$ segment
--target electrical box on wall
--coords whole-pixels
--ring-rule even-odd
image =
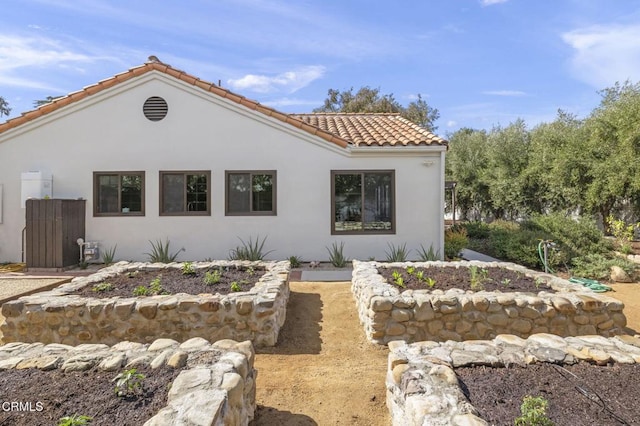
[[[21,173],[21,207],[26,208],[26,199],[44,199],[52,197],[52,175],[38,171],[31,171]]]

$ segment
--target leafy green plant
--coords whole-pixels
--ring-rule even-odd
[[[62,417],[58,421],[57,426],[81,426],[86,425],[90,423],[92,419],[92,417],[84,415],[72,414],[74,415]]]
[[[233,292],[238,292],[242,291],[242,289],[239,283],[235,281],[232,281],[230,285],[230,290]]]
[[[102,255],[103,262],[108,266],[114,263],[115,255],[117,247],[117,245],[115,245],[115,246],[107,248],[104,249]]]
[[[161,275],[159,275],[151,281],[149,285],[149,289],[152,294],[160,294],[164,291],[163,290],[161,282]]]
[[[386,255],[386,260],[389,262],[406,262],[407,258],[410,251],[406,249],[406,243],[403,244],[396,247],[393,243],[388,243],[389,251],[385,251]]]
[[[195,275],[196,273],[195,269],[192,262],[184,262],[182,268],[182,274],[185,275]]]
[[[502,282],[500,282],[504,287],[508,287],[510,285],[511,281],[511,279],[506,278],[500,281]]]
[[[613,256],[607,256],[596,253],[592,253],[573,259],[572,275],[587,278],[598,280],[609,280],[612,266],[618,266],[624,270],[629,276],[634,276],[637,266],[636,264],[620,257]]]
[[[640,226],[640,223],[632,224],[628,224],[624,221],[620,219],[615,219],[613,215],[609,215],[606,220],[608,226],[611,233],[615,238],[621,252],[625,254],[631,254],[633,251],[631,244],[632,240],[633,242],[635,228]]]
[[[135,287],[133,291],[133,295],[136,296],[146,296],[150,294],[150,291],[146,286],[140,285],[136,287]]]
[[[398,286],[403,288],[406,287],[404,283],[404,280],[401,273],[399,271],[395,270],[392,273],[392,275],[393,283]]]
[[[164,243],[160,240],[154,241],[156,242],[149,241],[152,247],[151,253],[145,253],[149,258],[150,262],[157,263],[171,263],[175,261],[180,252],[185,251],[184,247],[174,253],[170,253],[169,246],[170,246],[170,242],[167,238]]]
[[[92,288],[92,291],[97,292],[101,292],[110,291],[114,289],[114,287],[111,283],[105,282],[94,285]]]
[[[483,283],[488,280],[488,270],[480,268],[474,265],[469,267],[470,281],[470,286],[471,290],[475,291],[479,291],[484,289]]]
[[[542,278],[538,277],[535,280],[535,285],[536,289],[538,289],[546,285],[546,283]]]
[[[334,242],[330,250],[327,246],[326,248],[329,253],[329,259],[332,265],[339,268],[345,267],[349,261],[344,254],[344,242],[341,242],[339,246],[338,246],[337,242]]]
[[[431,261],[435,261],[439,260],[440,256],[440,253],[438,249],[437,253],[434,249],[433,244],[431,244],[428,250],[423,247],[425,246],[421,245],[419,250],[417,250],[418,252],[419,259],[424,262]]]
[[[554,426],[554,424],[547,416],[548,401],[542,397],[535,397],[527,395],[523,398],[523,402],[521,406],[521,416],[515,419],[515,426]]]
[[[424,279],[425,284],[430,288],[432,288],[435,286],[436,282],[433,278],[429,277],[428,277]]]
[[[115,392],[119,397],[134,396],[142,394],[143,390],[143,381],[145,377],[143,374],[137,372],[136,368],[132,368],[122,372],[115,377],[112,381],[116,382],[115,388]]]
[[[212,272],[208,271],[205,273],[204,282],[205,285],[213,285],[218,284],[221,280],[221,269],[217,269]]]
[[[411,266],[409,266],[406,268],[406,272],[410,275],[412,275],[416,272],[415,267]]]
[[[468,239],[466,229],[462,227],[451,228],[446,230],[445,233],[444,249],[445,255],[448,259],[454,259],[458,257],[461,250],[468,246]]]
[[[291,268],[298,268],[302,265],[301,264],[303,261],[301,257],[293,255],[288,258]]]
[[[274,250],[263,252],[267,237],[264,237],[261,242],[259,235],[254,242],[251,236],[247,242],[239,238],[242,244],[231,250],[230,249],[229,260],[243,260],[256,261],[265,260],[263,259]]]
[[[420,281],[423,281],[425,279],[424,272],[425,271],[419,270],[421,271],[416,271],[414,274],[416,278]],[[408,269],[407,267],[407,272],[409,272]]]
[[[246,270],[247,274],[252,277],[255,273],[255,269],[251,266],[249,266]]]

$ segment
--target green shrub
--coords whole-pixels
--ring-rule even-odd
[[[470,222],[463,224],[466,229],[468,238],[473,239],[484,239],[489,237],[490,231],[489,225],[483,222],[479,221]]]
[[[451,228],[446,230],[445,235],[444,247],[445,255],[448,259],[453,259],[458,257],[461,250],[467,247],[469,241],[467,237],[466,229],[462,227]]]
[[[619,266],[630,276],[634,275],[637,268],[636,264],[625,259],[613,256],[607,256],[597,253],[591,253],[586,255],[574,258],[573,261],[572,276],[581,277],[599,280],[610,280],[611,266]]]

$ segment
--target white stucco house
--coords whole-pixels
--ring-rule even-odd
[[[351,259],[385,258],[390,245],[406,245],[414,259],[420,246],[444,253],[444,169],[447,141],[394,114],[284,114],[157,61],[150,61],[0,124],[0,262],[17,262],[24,259],[25,245],[38,243],[24,240],[26,198],[85,199],[84,240],[98,243],[102,249],[117,246],[116,260],[146,260],[151,247],[149,242],[168,238],[172,252],[185,247],[178,260],[227,259],[230,250],[245,240],[266,237],[265,250],[273,250],[267,258],[282,259],[295,255],[307,260],[326,260],[332,243],[344,243],[344,253]]]

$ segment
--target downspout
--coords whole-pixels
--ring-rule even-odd
[[[444,260],[444,241],[445,223],[444,219],[445,205],[445,159],[446,150],[442,150],[440,154],[440,190],[441,192],[439,198],[440,199],[439,216],[438,222],[439,224],[439,230],[438,228],[440,243],[440,260]]]

